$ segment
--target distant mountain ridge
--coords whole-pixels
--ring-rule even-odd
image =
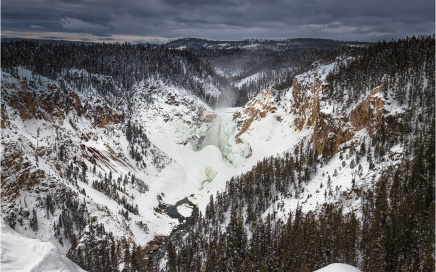
[[[211,40],[195,38],[182,38],[166,43],[165,45],[172,48],[187,49],[228,49],[263,50],[280,50],[280,51],[298,48],[334,49],[345,46],[353,46],[364,47],[369,45],[372,43],[364,42],[358,42],[338,41],[330,39],[304,38],[272,39],[248,39],[236,41],[215,40]]]
[[[12,42],[28,40],[31,41],[36,41],[41,44],[54,44],[52,45],[71,44],[82,45],[82,44],[86,45],[90,45],[94,43],[95,42],[77,41],[60,40],[42,39],[36,39],[16,38],[3,38],[2,36],[1,41],[2,42]]]
[[[298,48],[329,49],[333,49],[346,46],[357,47],[365,47],[373,44],[369,42],[347,41],[340,41],[331,39],[309,38],[298,38],[276,39],[256,39],[258,38],[239,40],[211,40],[199,38],[192,38],[179,38],[163,44],[163,46],[170,48],[194,50],[203,49],[212,49],[217,50],[221,49],[228,50],[232,49],[255,50],[274,50],[281,51]],[[42,44],[49,44],[58,45],[71,43],[78,45],[92,45],[100,42],[58,40],[40,39],[12,38],[8,37],[6,38],[1,38],[1,42],[11,42],[27,40],[32,41],[36,41]],[[144,43],[133,43],[136,44],[140,44],[159,45],[157,44],[142,42]],[[113,42],[111,43],[121,43],[119,42]],[[105,42],[110,44],[111,42]]]

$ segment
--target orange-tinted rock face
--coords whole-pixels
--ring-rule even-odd
[[[366,128],[372,137],[377,131],[379,131],[384,124],[384,101],[379,97],[374,96],[381,91],[384,87],[380,86],[371,91],[367,98],[365,99],[359,104],[356,107],[350,114],[350,121],[357,131]]]
[[[87,112],[87,108],[83,106],[82,102],[77,94],[71,90],[67,88],[66,92],[62,92],[55,86],[49,86],[49,89],[52,93],[41,98],[42,102],[41,104],[43,109],[47,112],[51,114],[55,117],[61,118],[63,119],[70,111],[74,109],[79,117]]]
[[[2,107],[1,110],[1,128],[4,129],[9,127],[10,125],[10,121],[8,116],[6,112],[5,111],[4,107]]]
[[[217,115],[214,113],[213,113],[206,111],[206,109],[202,107],[197,107],[199,108],[193,108],[193,110],[195,110],[197,114],[197,119],[201,122],[211,123],[215,119]]]
[[[42,93],[31,92],[31,83],[23,81],[18,88],[15,83],[7,88],[18,90],[10,94],[6,93],[3,97],[6,102],[9,106],[17,111],[23,121],[35,118],[40,118],[50,120],[57,119],[64,120],[70,111],[74,110],[78,116],[87,115],[88,118],[94,120],[94,125],[100,127],[105,127],[110,123],[118,123],[122,121],[123,117],[116,113],[112,108],[105,104],[102,105],[92,106],[88,103],[84,104],[81,98],[71,89],[61,90],[56,85],[48,85],[46,91]],[[8,125],[8,119],[6,113],[2,110],[2,118],[1,125],[5,129]]]
[[[304,85],[300,83],[294,78],[293,87],[293,94],[292,108],[289,110],[296,116],[294,123],[297,130],[302,130],[305,126],[310,127],[315,124],[315,121],[318,115],[320,104],[319,95],[324,89],[322,82],[318,81],[306,83]]]
[[[338,120],[334,120],[331,116],[323,113],[320,113],[315,121],[314,130],[311,141],[314,145],[317,154],[321,154],[328,157],[336,153],[338,150],[339,145],[351,140],[354,135],[354,130],[345,123]]]
[[[106,105],[102,105],[104,106],[96,106],[95,109],[88,113],[94,120],[94,124],[95,126],[104,128],[110,123],[118,123],[122,122],[123,117],[118,114],[118,113],[108,106]]]
[[[356,131],[363,129],[366,129],[371,137],[375,135],[380,131],[384,124],[385,109],[384,108],[384,100],[376,95],[383,90],[383,86],[379,86],[371,91],[369,95],[352,110],[349,116],[346,116],[344,120],[333,119],[330,115],[322,114],[317,114],[317,120],[315,121],[314,132],[311,141],[315,144],[315,148],[318,153],[327,156],[335,154],[338,150],[338,146],[352,139]],[[317,103],[315,98],[313,113],[315,112]]]
[[[365,128],[368,132],[369,136],[373,137],[379,133],[386,124],[389,130],[400,132],[405,130],[398,121],[399,115],[387,115],[383,98],[378,94],[384,90],[384,84],[378,87],[373,89],[364,100],[357,104],[349,114],[342,113],[338,115],[327,113],[321,111],[322,98],[322,94],[325,89],[324,82],[318,79],[310,81],[300,81],[294,79],[291,96],[288,106],[285,110],[294,116],[294,125],[296,130],[302,130],[306,128],[313,128],[313,132],[311,140],[317,153],[326,156],[330,156],[338,152],[339,146],[344,143],[351,140],[357,131]],[[249,101],[243,111],[235,113],[234,118],[238,120],[238,124],[239,132],[236,137],[236,141],[240,141],[239,137],[248,130],[253,121],[265,117],[276,110],[274,101],[270,91],[263,91],[257,96]]]
[[[293,83],[291,107],[290,111],[295,117],[294,124],[297,130],[313,127],[313,132],[311,140],[317,153],[329,156],[337,152],[339,145],[349,140],[354,136],[353,129],[348,126],[341,120],[337,120],[330,115],[320,111],[320,97],[325,88],[324,84],[321,80],[317,80],[309,82],[300,83],[295,79]]]
[[[240,143],[240,136],[247,131],[253,121],[260,118],[265,118],[269,113],[273,113],[277,110],[275,105],[273,103],[274,99],[272,95],[270,90],[266,90],[260,92],[257,96],[251,99],[246,105],[242,113],[244,115],[242,120],[238,121],[238,125],[239,131],[236,137],[236,141]],[[240,118],[242,115],[239,113],[235,113],[234,118]]]
[[[35,105],[35,101],[31,93],[26,90],[28,89],[25,89],[26,84],[22,83],[21,90],[8,101],[8,104],[13,108],[18,111],[18,112],[20,116],[23,121],[31,119],[35,117],[35,111],[36,113]]]
[[[79,116],[80,116],[86,112],[86,111],[82,105],[82,104],[79,97],[78,96],[75,92],[69,92],[68,95],[68,100],[67,98],[68,103],[67,108],[69,109],[74,108]]]
[[[1,185],[2,191],[2,195],[7,196],[14,196],[16,197],[19,190],[24,188],[29,190],[46,178],[46,174],[43,170],[37,169],[32,168],[32,165],[29,161],[22,148],[19,144],[4,145],[5,150],[2,159]]]
[[[296,117],[294,123],[298,131],[304,128],[313,127],[314,131],[311,140],[318,154],[322,154],[329,157],[337,152],[340,145],[352,139],[356,131],[366,129],[372,138],[379,133],[386,122],[386,113],[384,101],[378,94],[385,88],[382,85],[372,90],[368,96],[353,109],[349,115],[341,118],[336,117],[320,112],[320,95],[324,89],[322,83],[318,81],[302,84],[294,80],[292,97],[293,97],[290,110]],[[405,130],[396,120],[396,116],[390,116],[388,124],[390,128],[396,131]]]

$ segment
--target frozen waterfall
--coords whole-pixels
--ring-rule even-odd
[[[213,145],[219,148],[221,152],[223,157],[230,162],[235,162],[235,160],[239,160],[248,157],[250,153],[250,146],[245,143],[236,143],[235,138],[237,128],[236,124],[233,120],[232,112],[220,112],[212,123],[209,128],[203,136],[199,141],[197,146],[199,150],[200,150],[209,145]]]

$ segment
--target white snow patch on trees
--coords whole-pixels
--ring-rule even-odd
[[[315,271],[313,272],[360,272],[360,270],[351,265],[340,263],[334,263],[322,268]]]

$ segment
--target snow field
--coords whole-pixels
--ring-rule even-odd
[[[21,272],[30,271],[61,272],[84,272],[84,270],[64,256],[51,242],[43,242],[38,239],[33,239],[23,236],[10,228],[2,219],[0,223],[1,227],[1,260],[1,270],[5,272],[14,271]]]

